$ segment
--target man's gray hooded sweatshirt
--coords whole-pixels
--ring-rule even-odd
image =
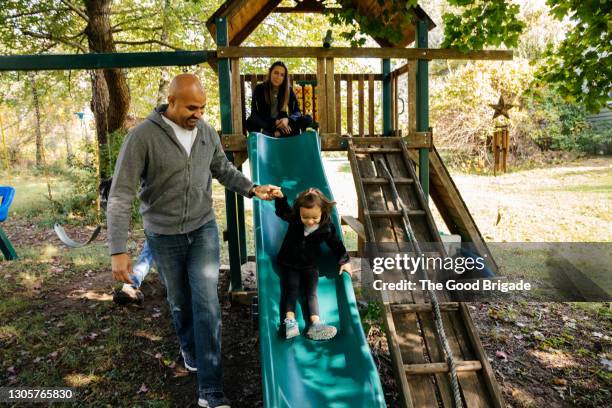
[[[172,128],[164,122],[160,114],[166,110],[167,104],[157,108],[140,124],[129,133],[122,146],[117,160],[107,208],[107,214],[110,254],[126,252],[126,245],[133,201],[139,184],[140,211],[143,217],[144,227],[149,232],[168,235],[187,233],[197,229],[215,217],[212,199],[212,178],[215,178],[228,189],[246,197],[254,184],[239,171],[228,161],[222,148],[218,134],[213,127],[201,120],[197,124],[198,131],[189,156],[178,140]]]

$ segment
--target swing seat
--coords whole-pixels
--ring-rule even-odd
[[[8,186],[0,186],[0,222],[4,222],[8,218],[9,208],[13,200],[15,193],[15,188]]]

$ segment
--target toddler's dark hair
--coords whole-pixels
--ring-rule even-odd
[[[296,214],[299,214],[299,209],[303,207],[309,209],[318,206],[321,208],[321,219],[320,224],[323,225],[329,223],[331,219],[331,213],[336,202],[329,199],[318,189],[314,188],[309,188],[298,195],[294,203],[294,210]]]

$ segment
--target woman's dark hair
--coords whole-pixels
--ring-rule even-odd
[[[265,97],[266,103],[270,104],[272,100],[272,87],[271,76],[272,72],[275,67],[280,66],[284,68],[285,72],[285,77],[282,84],[280,86],[278,92],[278,111],[288,112],[289,94],[289,75],[288,70],[285,64],[281,61],[275,61],[269,69],[268,76],[266,83],[266,88]]]
[[[321,219],[320,224],[325,225],[331,221],[331,212],[336,203],[336,202],[329,200],[319,189],[313,188],[309,188],[298,195],[294,203],[294,213],[299,215],[299,209],[303,207],[308,209],[318,206],[321,208]]]

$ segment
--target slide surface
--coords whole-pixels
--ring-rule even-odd
[[[287,224],[275,215],[274,203],[260,200],[254,200],[254,222],[257,258],[260,342],[264,403],[269,408],[297,407],[302,408],[385,407],[381,383],[362,328],[350,278],[346,273],[339,277],[337,263],[325,244],[321,261],[318,291],[321,319],[338,328],[338,335],[330,341],[316,342],[301,335],[287,341],[279,335],[280,318],[279,314],[280,282],[275,258],[286,232]],[[316,132],[306,132],[299,136],[278,139],[255,133],[251,133],[248,139],[248,151],[253,181],[257,184],[274,184],[280,186],[291,204],[299,192],[311,187],[319,188],[328,198],[333,198],[324,171],[320,153],[320,143]],[[299,304],[296,315],[302,334],[305,324]],[[339,233],[341,232],[338,214],[334,212],[334,223]]]

